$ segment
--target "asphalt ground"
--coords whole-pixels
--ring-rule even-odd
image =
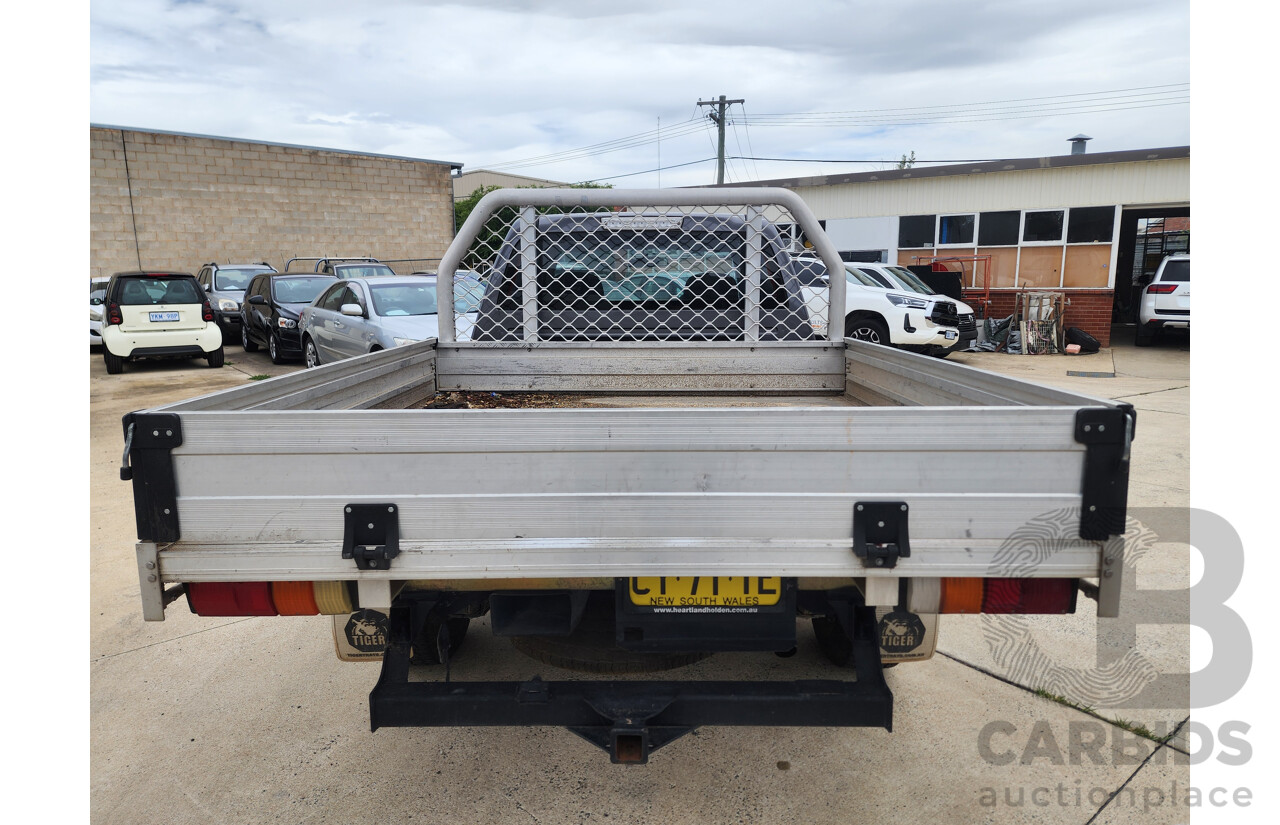
[[[1137,350],[1118,337],[1115,347],[1085,356],[953,355],[957,362],[1134,404],[1139,412],[1129,495],[1132,512],[1156,524],[1126,580],[1123,620],[1097,620],[1089,600],[1067,617],[1015,617],[1013,626],[987,616],[944,616],[935,658],[885,673],[895,696],[895,729],[704,728],[663,748],[643,767],[611,765],[602,751],[557,728],[368,729],[367,695],[377,676],[376,665],[337,661],[328,617],[211,619],[194,616],[179,601],[161,624],[142,622],[134,550],[136,536],[130,487],[119,479],[122,414],[299,369],[228,346],[226,367],[212,370],[199,361],[130,364],[123,375],[107,376],[100,355],[90,355],[90,694],[91,820],[96,823],[691,822],[1143,822],[1187,822],[1189,628],[1158,623],[1180,612],[1190,580],[1190,550],[1161,520],[1189,505],[1189,344],[1184,338]],[[759,679],[830,678],[806,623],[801,623],[798,655],[722,654],[678,672],[678,678]],[[456,679],[567,678],[568,674],[522,657],[480,620],[452,668]],[[1010,660],[998,642],[1011,628],[1048,659],[1034,667]],[[1112,678],[1127,665],[1142,689],[1116,692]],[[975,486],[998,468],[975,468]]]

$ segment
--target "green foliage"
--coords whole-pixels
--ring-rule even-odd
[[[916,161],[914,150],[912,150],[909,157],[906,154],[902,155],[900,160],[897,164],[896,168],[900,170],[912,168]]]
[[[456,226],[461,227],[483,196],[501,187],[495,186],[481,186],[469,195],[459,199],[455,199],[454,207]]]
[[[472,246],[464,256],[459,266],[463,269],[481,269],[499,248],[507,231],[516,219],[518,212],[514,207],[506,207],[495,213],[481,230]],[[454,207],[456,224],[459,229],[484,196],[502,187],[494,185],[480,187],[465,197],[455,200]],[[613,185],[589,181],[565,185],[561,188],[582,189],[611,189]],[[542,215],[563,212],[559,207],[547,207],[539,210]],[[528,189],[544,188],[533,186],[514,187]]]

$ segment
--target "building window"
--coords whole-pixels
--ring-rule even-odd
[[[985,212],[980,214],[979,227],[978,233],[980,246],[1014,246],[1018,244],[1018,237],[1021,214],[1019,210],[1011,211]]]
[[[1064,214],[1062,210],[1047,211],[1025,212],[1024,217],[1023,242],[1027,243],[1044,242],[1062,242],[1063,220]]]
[[[971,214],[964,215],[943,215],[939,222],[938,241],[939,245],[972,245],[974,240],[975,222],[975,215]]]
[[[916,215],[914,216],[902,216],[899,220],[899,229],[898,248],[920,248],[933,247],[934,243],[936,215]]]
[[[1115,210],[1112,206],[1073,208],[1069,210],[1069,219],[1067,235],[1067,243],[1087,243],[1110,242],[1113,236]]]

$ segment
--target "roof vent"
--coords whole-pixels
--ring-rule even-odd
[[[1093,139],[1083,134],[1079,134],[1069,139],[1071,146],[1071,154],[1086,154],[1086,142]]]

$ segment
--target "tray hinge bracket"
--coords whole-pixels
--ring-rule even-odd
[[[400,554],[399,539],[398,506],[390,503],[375,504],[347,504],[344,509],[344,532],[342,558],[353,559],[360,570],[389,570],[392,559]]]
[[[855,502],[853,517],[853,548],[856,555],[869,567],[890,569],[896,567],[899,558],[910,557],[908,526],[909,507],[907,503],[899,501],[881,502]]]

